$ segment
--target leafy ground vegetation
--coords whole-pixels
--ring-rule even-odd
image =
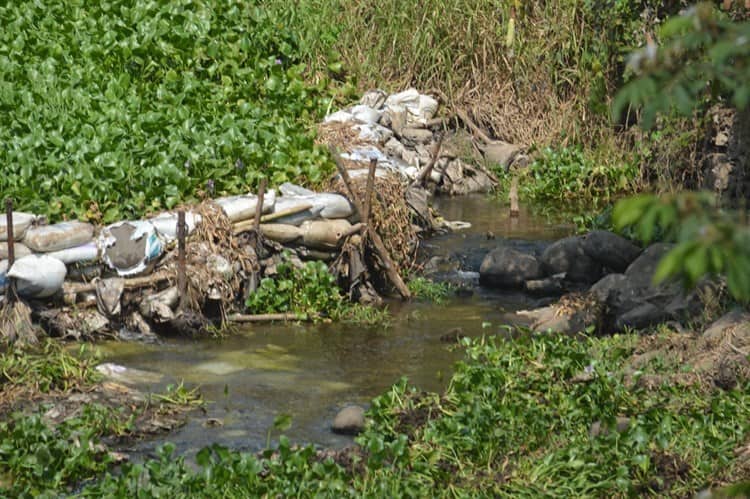
[[[181,0],[168,3],[114,0],[102,2],[10,2],[0,6],[0,118],[1,165],[0,192],[15,199],[18,208],[58,218],[75,217],[106,222],[167,208],[203,195],[245,191],[264,176],[274,184],[292,180],[313,184],[323,180],[331,165],[325,152],[314,145],[312,126],[331,104],[327,78],[314,85],[304,78],[298,36],[251,2]]]
[[[644,494],[681,497],[745,477],[750,469],[750,387],[745,380],[730,390],[721,389],[693,375],[688,366],[677,367],[674,347],[685,342],[683,336],[665,330],[655,336],[622,335],[609,338],[574,338],[537,334],[509,341],[505,339],[463,340],[466,355],[443,394],[422,392],[402,381],[372,403],[368,427],[352,448],[333,452],[293,446],[282,436],[276,447],[256,456],[215,446],[199,451],[195,466],[174,455],[173,446],[164,445],[156,458],[140,463],[126,463],[113,472],[113,462],[98,446],[103,422],[84,411],[80,417],[53,429],[39,417],[13,417],[0,425],[0,465],[8,491],[29,495],[59,493],[62,487],[85,497],[176,497],[321,496],[425,497],[430,496],[573,497],[630,496]]]

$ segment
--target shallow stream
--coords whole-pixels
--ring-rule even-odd
[[[440,390],[448,380],[454,363],[461,357],[461,352],[439,338],[454,328],[460,327],[466,336],[479,336],[484,332],[483,323],[497,323],[505,312],[533,306],[533,300],[519,293],[501,293],[476,287],[473,282],[482,255],[508,239],[519,246],[544,247],[544,242],[570,234],[572,228],[568,225],[551,223],[548,219],[523,211],[518,219],[510,219],[507,207],[483,195],[438,200],[436,207],[445,219],[471,222],[471,229],[430,239],[423,245],[429,254],[449,256],[452,262],[442,271],[446,278],[465,282],[473,291],[469,296],[456,296],[441,304],[391,302],[389,306],[394,317],[392,326],[386,329],[337,324],[304,325],[296,324],[253,325],[223,340],[208,339],[199,341],[170,339],[159,345],[112,343],[102,345],[105,361],[155,373],[156,378],[138,382],[139,389],[156,391],[183,380],[187,386],[200,385],[203,396],[208,402],[205,414],[195,413],[184,427],[165,438],[177,446],[177,452],[189,454],[207,444],[218,443],[238,449],[254,451],[263,447],[275,417],[284,414],[292,415],[292,427],[283,432],[294,442],[340,447],[350,444],[351,438],[333,434],[330,430],[331,421],[339,409],[350,403],[366,404],[404,376],[424,390]],[[158,445],[158,441],[139,443],[137,451],[146,453]]]

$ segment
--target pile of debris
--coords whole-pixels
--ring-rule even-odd
[[[85,222],[71,221],[48,225],[45,220],[32,214],[9,211],[7,219],[0,220],[0,293],[7,295],[3,310],[29,299],[35,319],[50,335],[80,337],[106,334],[120,338],[156,339],[155,333],[195,334],[208,330],[211,318],[224,322],[254,320],[242,314],[246,297],[256,289],[262,278],[274,275],[283,255],[299,266],[305,260],[325,260],[350,299],[367,303],[380,303],[380,295],[395,292],[405,298],[410,294],[401,277],[414,265],[420,234],[451,226],[435,219],[427,203],[433,193],[456,194],[487,191],[496,183],[491,173],[480,165],[470,165],[448,145],[445,119],[436,118],[437,100],[412,90],[388,96],[380,90],[366,94],[359,105],[330,115],[321,126],[320,139],[329,145],[339,173],[328,185],[331,192],[318,193],[289,183],[267,190],[264,183],[256,193],[219,198],[143,220],[124,221],[98,228]]]

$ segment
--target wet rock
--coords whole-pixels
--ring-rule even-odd
[[[531,321],[530,328],[536,332],[544,332],[549,331],[567,334],[582,332],[590,328],[599,329],[604,315],[604,305],[599,303],[593,295],[573,293],[565,296],[556,303],[548,306],[528,311],[518,311],[517,315]]]
[[[400,133],[403,143],[410,145],[427,144],[431,142],[433,137],[433,133],[430,130],[417,128],[403,128]]]
[[[624,274],[610,274],[605,276],[594,284],[589,290],[596,296],[598,300],[604,303],[609,303],[611,297],[615,290],[625,282],[627,278]]]
[[[334,433],[349,435],[356,435],[365,429],[365,412],[362,407],[355,405],[351,405],[341,409],[335,417],[331,428]]]
[[[597,262],[585,254],[583,247],[583,242],[582,238],[574,236],[559,240],[551,244],[543,253],[541,259],[543,267],[548,274],[553,274],[566,273],[566,279],[573,282],[590,283],[596,282],[602,275],[602,266]]]
[[[639,247],[626,239],[618,235],[608,231],[600,230],[594,230],[583,237],[583,250],[586,255],[602,265],[617,272],[624,272],[631,263],[637,258],[641,251]]]
[[[514,160],[517,155],[521,152],[522,148],[521,146],[500,141],[496,141],[486,145],[480,146],[485,160],[492,164],[498,165],[507,170]]]
[[[524,283],[524,290],[530,294],[538,296],[544,296],[559,295],[563,293],[565,288],[564,287],[565,274],[556,274],[556,275],[543,279],[529,280]]]
[[[499,287],[513,287],[520,288],[527,281],[542,277],[542,269],[538,260],[532,255],[506,247],[500,247],[490,252],[484,259],[480,268],[480,284]]]
[[[462,339],[466,337],[462,328],[456,327],[441,335],[440,340],[441,342],[450,343],[458,343]]]

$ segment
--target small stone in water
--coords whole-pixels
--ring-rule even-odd
[[[355,435],[359,433],[364,429],[365,425],[364,409],[362,407],[355,405],[351,405],[342,409],[335,417],[332,426],[332,431],[335,433],[347,435]]]

